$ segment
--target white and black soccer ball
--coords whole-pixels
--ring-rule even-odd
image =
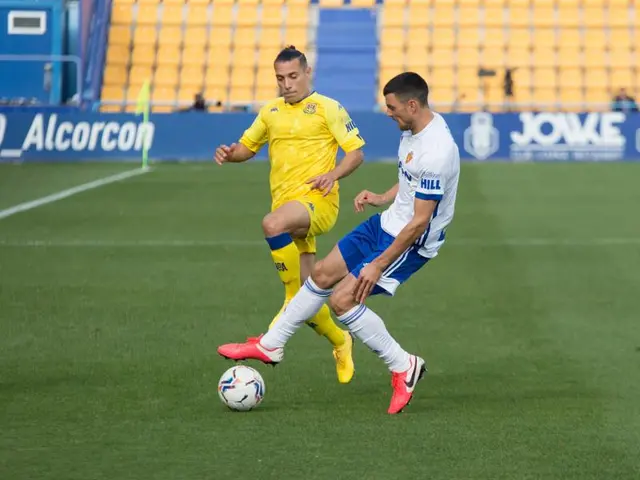
[[[260,404],[264,396],[265,390],[265,384],[263,379],[258,371],[250,367],[243,365],[238,365],[227,370],[221,377],[218,384],[218,393],[221,401],[231,409],[235,411],[248,411],[254,408]]]

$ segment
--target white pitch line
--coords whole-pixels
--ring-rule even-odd
[[[207,240],[129,240],[122,241],[98,240],[87,239],[83,240],[7,240],[0,239],[0,247],[33,248],[46,248],[50,247],[71,248],[77,247],[94,248],[132,248],[141,247],[180,248],[207,247],[253,247],[266,245],[264,240],[235,240],[231,239]],[[613,246],[640,246],[640,238],[613,238],[571,239],[555,239],[533,238],[492,240],[486,239],[461,238],[448,240],[444,247],[448,246],[478,247],[485,248],[500,247],[588,247]]]
[[[151,168],[137,168],[139,169],[130,170],[106,177],[74,187],[31,201],[19,204],[9,208],[0,211],[0,220],[16,214],[22,212],[36,208],[40,206],[52,203],[79,193],[97,188],[112,183],[143,174],[148,172]]]

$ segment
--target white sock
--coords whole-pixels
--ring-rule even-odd
[[[406,372],[410,367],[410,354],[404,350],[390,334],[387,329],[382,319],[374,312],[363,304],[354,307],[342,316],[338,317],[339,321],[349,328],[350,331],[383,360],[392,372]]]
[[[260,344],[267,349],[282,348],[301,325],[307,320],[315,316],[331,294],[332,290],[324,290],[317,286],[310,277],[305,282],[302,287],[290,302],[278,320],[260,340]]]

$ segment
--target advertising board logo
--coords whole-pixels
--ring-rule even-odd
[[[618,125],[626,121],[626,115],[621,112],[590,113],[585,115],[583,119],[576,113],[536,113],[526,112],[519,115],[522,125],[522,131],[512,131],[510,135],[512,143],[511,148],[511,156],[516,159],[531,160],[616,160],[623,158],[626,140]]]
[[[493,118],[492,114],[485,112],[477,112],[471,115],[470,122],[470,126],[464,131],[464,147],[466,151],[477,159],[482,160],[486,159],[498,151],[499,147],[499,132],[493,125]]]

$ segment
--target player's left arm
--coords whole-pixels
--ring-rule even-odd
[[[355,171],[364,161],[364,154],[361,148],[366,144],[358,129],[346,110],[336,102],[329,102],[325,107],[325,117],[329,130],[339,145],[345,153],[344,157],[334,169],[326,174],[313,178],[308,182],[314,184],[314,188],[325,190],[325,196],[330,192],[335,182],[346,177]]]
[[[442,199],[444,193],[443,188],[444,181],[439,173],[425,171],[419,179],[414,202],[414,216],[399,233],[391,245],[374,260],[362,269],[358,278],[355,290],[355,298],[360,304],[364,302],[373,289],[385,270],[419,239],[428,227],[438,202]]]

